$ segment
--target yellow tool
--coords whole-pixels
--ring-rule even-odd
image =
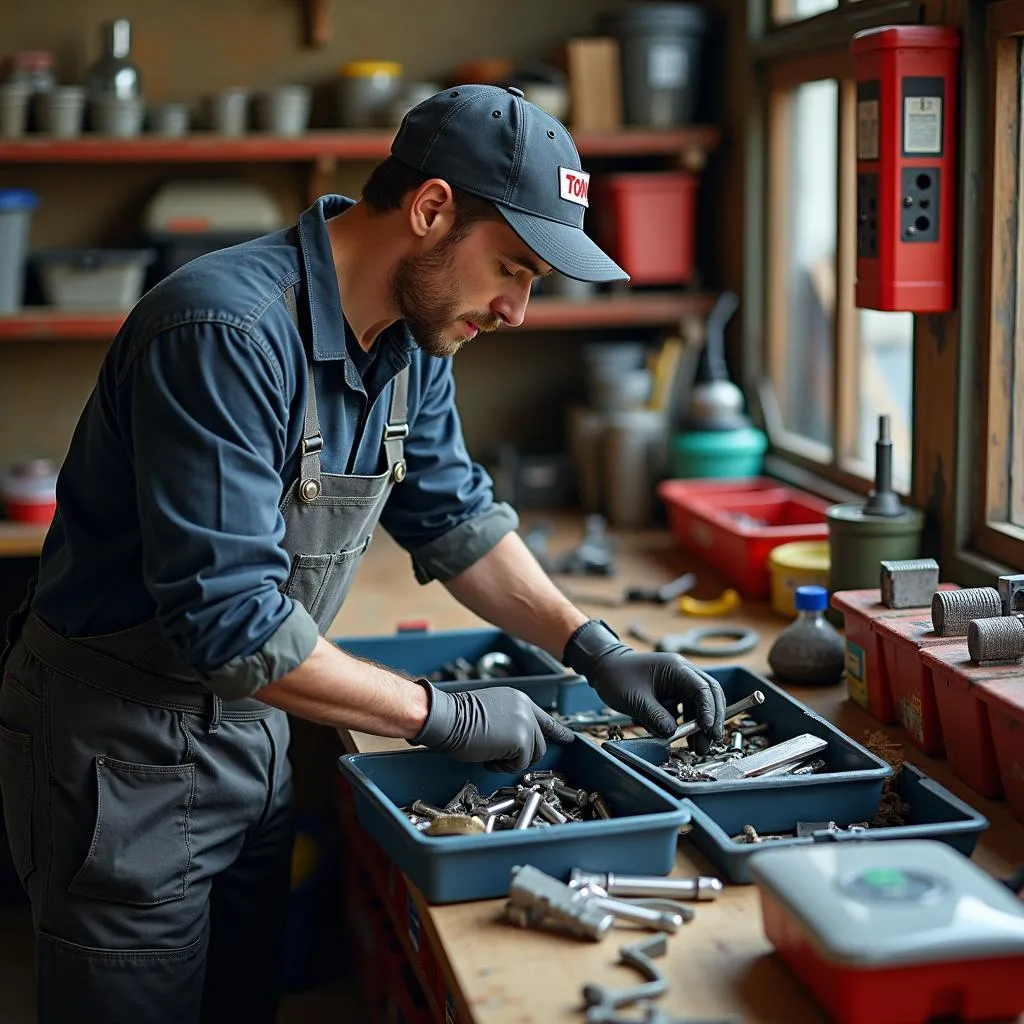
[[[740,596],[736,590],[730,588],[724,591],[719,597],[709,600],[700,600],[686,594],[680,597],[678,605],[679,611],[683,614],[701,617],[715,617],[725,615],[737,609],[741,603]]]

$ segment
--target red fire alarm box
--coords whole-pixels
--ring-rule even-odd
[[[954,308],[954,248],[957,235],[954,210],[956,101],[960,38],[954,30],[942,26],[900,25],[867,30],[853,35],[852,50],[857,88],[857,274],[855,302],[858,307],[917,313],[946,313]]]

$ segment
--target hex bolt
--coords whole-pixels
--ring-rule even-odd
[[[764,703],[765,697],[762,691],[754,690],[751,694],[726,708],[724,714],[724,720],[728,722],[754,707]],[[702,729],[695,719],[681,725],[666,742],[671,744],[698,732]]]
[[[588,805],[590,797],[588,792],[582,789],[576,789],[556,783],[553,787],[554,793],[564,802],[575,805],[576,807],[583,808]]]
[[[427,803],[421,800],[417,799],[410,805],[409,810],[418,816],[431,819],[439,817],[445,812],[443,810]]]
[[[514,826],[514,830],[523,830],[529,828],[537,814],[543,799],[539,790],[535,789],[527,792],[522,808]]]

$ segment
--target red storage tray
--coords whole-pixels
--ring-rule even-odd
[[[831,961],[820,953],[797,918],[761,887],[760,900],[765,934],[783,960],[839,1024],[924,1024],[938,1017],[974,1022],[1014,1020],[1020,1009],[1019,980],[1022,960],[1017,956],[872,968],[857,968]]]
[[[1024,681],[1017,679],[984,680],[979,686],[981,697],[987,705],[996,757],[1007,802],[1015,818],[1024,824]]]
[[[956,644],[960,638],[942,637],[935,633],[929,611],[926,617],[910,616],[876,619],[872,624],[873,630],[878,634],[898,720],[912,743],[926,754],[936,756],[944,753],[943,733],[936,703],[931,667],[922,661],[921,653],[932,647]]]
[[[947,758],[954,773],[981,795],[991,798],[1003,796],[1004,789],[994,747],[988,704],[984,701],[984,691],[989,681],[1018,679],[1024,693],[1024,665],[982,666],[971,660],[966,641],[961,638],[956,643],[932,647],[922,653],[922,661],[930,668]]]
[[[665,480],[658,487],[658,493],[666,508],[670,527],[678,543],[727,576],[740,592],[753,599],[768,599],[770,592],[770,572],[767,562],[770,551],[781,544],[804,540],[826,540],[829,534],[825,514],[829,502],[763,478],[750,480]]]
[[[629,274],[632,285],[679,284],[691,281],[695,273],[696,213],[697,176],[681,171],[632,172],[594,176],[590,186],[590,215],[594,233],[600,245]]]

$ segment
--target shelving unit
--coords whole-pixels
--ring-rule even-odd
[[[180,139],[146,135],[124,140],[86,134],[70,141],[30,135],[20,139],[0,141],[0,167],[57,166],[71,170],[77,165],[164,165],[289,164],[307,168],[306,192],[309,201],[330,191],[335,170],[341,162],[376,161],[388,156],[394,130],[314,130],[292,138],[259,133],[229,138],[209,132],[197,132]],[[590,330],[603,328],[654,327],[685,329],[694,321],[702,321],[713,305],[714,295],[698,291],[653,291],[621,290],[580,302],[541,295],[531,301],[523,328],[535,330]],[[699,172],[720,141],[716,127],[699,125],[666,130],[628,129],[610,133],[572,133],[583,160],[653,160]],[[28,307],[14,315],[0,316],[0,343],[67,342],[110,342],[123,322],[124,311],[65,311],[42,307]],[[0,520],[0,558],[35,555],[40,550],[45,530]]]

